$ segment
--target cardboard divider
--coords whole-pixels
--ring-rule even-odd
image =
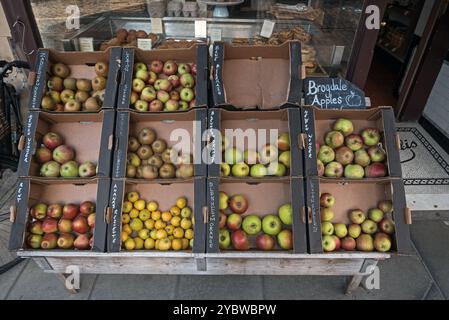
[[[80,78],[91,80],[96,76],[94,69],[94,65],[99,62],[109,63],[109,70],[105,92],[105,96],[102,109],[110,109],[115,108],[119,83],[122,48],[118,47],[111,47],[104,51],[90,52],[62,52],[51,49],[39,49],[34,70],[36,76],[33,85],[30,96],[29,108],[32,110],[41,109],[41,101],[47,90],[47,81],[50,76],[49,70],[54,63],[63,63],[71,69],[71,77],[82,79]]]
[[[43,180],[71,180],[80,178],[54,178],[40,177],[40,169],[41,165],[36,160],[34,156],[37,149],[41,146],[43,136],[49,132],[54,132],[60,134],[63,139],[65,144],[73,148],[75,152],[75,160],[80,164],[89,161],[97,164],[97,177],[110,177],[112,161],[112,143],[114,135],[115,111],[106,109],[95,113],[53,113],[42,111],[30,111],[25,123],[24,142],[24,147],[20,157],[18,171],[19,177],[39,177]],[[82,178],[85,179],[94,179],[92,178]]]
[[[129,136],[132,135],[136,136],[141,129],[146,128],[152,128],[156,132],[158,137],[165,140],[168,147],[172,147],[182,141],[189,144],[190,153],[193,155],[195,177],[207,176],[207,166],[203,160],[203,151],[205,143],[202,138],[207,126],[207,109],[196,109],[183,113],[142,113],[130,110],[126,111],[118,111],[115,133],[115,143],[113,171],[112,176],[117,179],[126,178],[127,155]],[[177,140],[171,142],[171,137]],[[163,182],[165,180],[159,179]]]
[[[308,223],[309,253],[322,253],[323,251],[321,242],[322,238],[321,228],[320,199],[321,194],[325,193],[329,193],[335,197],[335,204],[332,209],[336,215],[331,223],[342,223],[347,225],[351,224],[348,214],[352,210],[359,209],[368,214],[369,209],[376,208],[380,201],[389,200],[393,201],[393,207],[394,211],[392,215],[385,216],[394,220],[396,228],[393,240],[392,253],[410,253],[411,249],[410,244],[410,233],[406,215],[407,207],[404,187],[402,179],[380,179],[376,181],[368,181],[364,180],[356,181],[338,179],[338,180],[314,177],[306,179],[306,197],[307,201],[305,210],[310,212]],[[340,251],[347,253],[352,252]]]
[[[106,248],[106,232],[107,228],[105,220],[106,209],[108,204],[109,196],[110,179],[96,179],[87,181],[83,180],[70,181],[44,181],[37,179],[19,179],[18,184],[15,209],[16,213],[16,217],[11,229],[9,247],[10,250],[37,250],[42,251],[42,249],[31,249],[27,247],[25,240],[28,233],[27,229],[31,221],[30,210],[33,206],[39,203],[51,204],[55,203],[63,205],[71,203],[80,205],[79,204],[85,201],[93,201],[96,205],[96,213],[93,248],[91,250],[97,252],[104,252]],[[62,250],[63,249],[55,249],[51,251]]]
[[[302,126],[304,134],[305,146],[304,158],[305,176],[310,177],[318,176],[317,165],[317,151],[316,142],[324,146],[324,138],[327,132],[332,131],[332,125],[338,119],[343,118],[351,120],[355,129],[354,133],[360,134],[364,128],[377,128],[381,134],[381,143],[387,155],[386,164],[388,173],[388,177],[397,178],[402,177],[399,153],[399,147],[396,142],[397,135],[396,131],[394,113],[390,107],[383,107],[364,110],[329,110],[306,106],[302,108]],[[367,177],[366,180],[371,180]]]
[[[231,44],[216,42],[213,47],[212,81],[213,99],[213,107],[224,107],[230,109],[278,109],[288,104],[299,106],[302,95],[302,88],[301,71],[302,67],[301,54],[301,43],[292,41],[278,46],[235,46]]]
[[[223,190],[229,197],[240,194],[244,196],[247,200],[249,205],[247,211],[241,216],[254,215],[261,217],[271,214],[277,215],[279,207],[291,202],[293,214],[293,224],[290,226],[283,225],[283,229],[288,229],[292,230],[293,236],[293,250],[285,252],[298,253],[307,253],[307,231],[304,217],[301,216],[301,210],[305,204],[304,197],[303,182],[303,178],[294,178],[277,181],[264,181],[262,182],[253,180],[247,181],[232,179],[208,178],[207,183],[208,222],[206,244],[206,250],[208,253],[229,252],[229,250],[221,250],[219,247],[219,218],[220,214],[219,205],[219,192]],[[251,251],[257,251],[255,244],[255,240],[256,236],[249,236],[251,247]],[[283,250],[276,244],[275,251]]]
[[[233,147],[239,147],[238,139],[244,142],[245,150],[259,148],[267,144],[274,144],[275,141],[270,141],[270,130],[278,130],[278,135],[288,131],[290,140],[291,164],[287,176],[294,177],[303,177],[303,168],[302,145],[300,141],[301,125],[300,108],[290,108],[279,110],[249,111],[231,111],[217,108],[209,110],[208,129],[208,153],[209,157],[208,174],[209,177],[220,177],[220,163],[224,161],[220,153],[221,147],[220,138],[217,133],[220,132],[222,136],[226,136],[226,130],[233,130]],[[257,146],[253,147],[249,146],[248,138],[256,135],[257,141]],[[263,179],[282,179],[282,178],[267,176]],[[249,129],[254,129],[254,135],[247,131]],[[239,139],[239,131],[243,140]],[[245,177],[246,180],[251,177]]]
[[[148,65],[154,60],[159,60],[165,62],[169,60],[173,60],[178,63],[196,63],[197,67],[197,72],[195,82],[195,97],[197,107],[206,107],[208,99],[208,46],[204,44],[197,44],[187,49],[156,49],[149,51],[133,48],[124,48],[122,55],[122,71],[121,82],[119,87],[117,109],[130,109],[130,98],[132,90],[134,67],[134,63],[142,62]],[[176,111],[179,112],[186,112],[184,111]]]
[[[125,196],[128,192],[137,191],[142,199],[148,202],[153,200],[158,202],[161,211],[168,211],[176,203],[176,199],[183,196],[187,198],[188,202],[188,206],[192,209],[194,217],[194,245],[193,250],[187,250],[196,253],[205,253],[205,229],[204,214],[206,207],[205,188],[206,178],[193,178],[188,180],[174,182],[140,181],[134,181],[126,179],[113,179],[111,186],[109,205],[111,212],[111,219],[108,226],[108,252],[117,252],[121,251],[122,208]]]

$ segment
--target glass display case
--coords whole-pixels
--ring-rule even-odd
[[[211,43],[215,40],[231,42],[237,45],[255,45],[260,44],[277,45],[289,40],[300,40],[303,44],[303,59],[308,75],[336,75],[345,76],[358,26],[362,15],[363,0],[354,1],[344,0],[334,1],[326,0],[292,1],[256,0],[234,1],[208,1],[204,0],[192,1],[176,0],[166,1],[156,0],[120,1],[110,0],[96,1],[80,0],[76,1],[56,0],[30,0],[44,46],[67,51],[86,50],[83,41],[90,41],[94,50],[103,50],[110,46],[138,46],[137,38],[151,38],[153,48],[187,47],[198,41]],[[206,37],[195,37],[195,23],[198,19],[206,22]],[[274,22],[273,30],[261,35],[261,31],[266,20]],[[153,30],[154,26],[162,24],[162,32]],[[157,25],[154,18],[160,18]]]

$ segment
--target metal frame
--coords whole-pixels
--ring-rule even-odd
[[[34,65],[37,51],[42,45],[42,41],[36,21],[32,10],[30,1],[4,0],[0,0],[2,6],[10,29],[12,38],[17,46],[16,51],[21,60],[27,60],[32,65]]]

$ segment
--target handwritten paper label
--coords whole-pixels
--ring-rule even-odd
[[[366,104],[364,92],[352,83],[344,79],[338,78],[312,77],[305,79],[305,101],[306,105],[311,105],[326,109],[362,109],[366,108]]]
[[[139,39],[141,38],[137,39],[137,45],[139,49],[146,50],[151,50],[152,48],[152,40],[150,39]]]
[[[93,40],[93,38],[92,37],[86,38],[88,37],[80,37],[79,40],[80,51],[83,52],[90,52],[94,51]]]
[[[195,23],[195,38],[206,38],[207,36],[207,22],[204,20],[196,20]]]
[[[164,33],[163,28],[163,23],[161,18],[151,18],[151,32],[155,34],[162,34]]]
[[[266,38],[270,38],[273,32],[275,26],[275,22],[268,20],[264,20],[264,21],[260,34],[261,36]]]
[[[212,43],[217,41],[221,41],[222,39],[222,30],[220,29],[211,29],[210,32],[210,38]]]

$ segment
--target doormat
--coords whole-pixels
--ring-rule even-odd
[[[412,127],[398,127],[397,130],[401,139],[401,147],[400,154],[404,184],[407,186],[449,186],[449,157],[439,145],[428,135],[423,134],[420,128]]]

